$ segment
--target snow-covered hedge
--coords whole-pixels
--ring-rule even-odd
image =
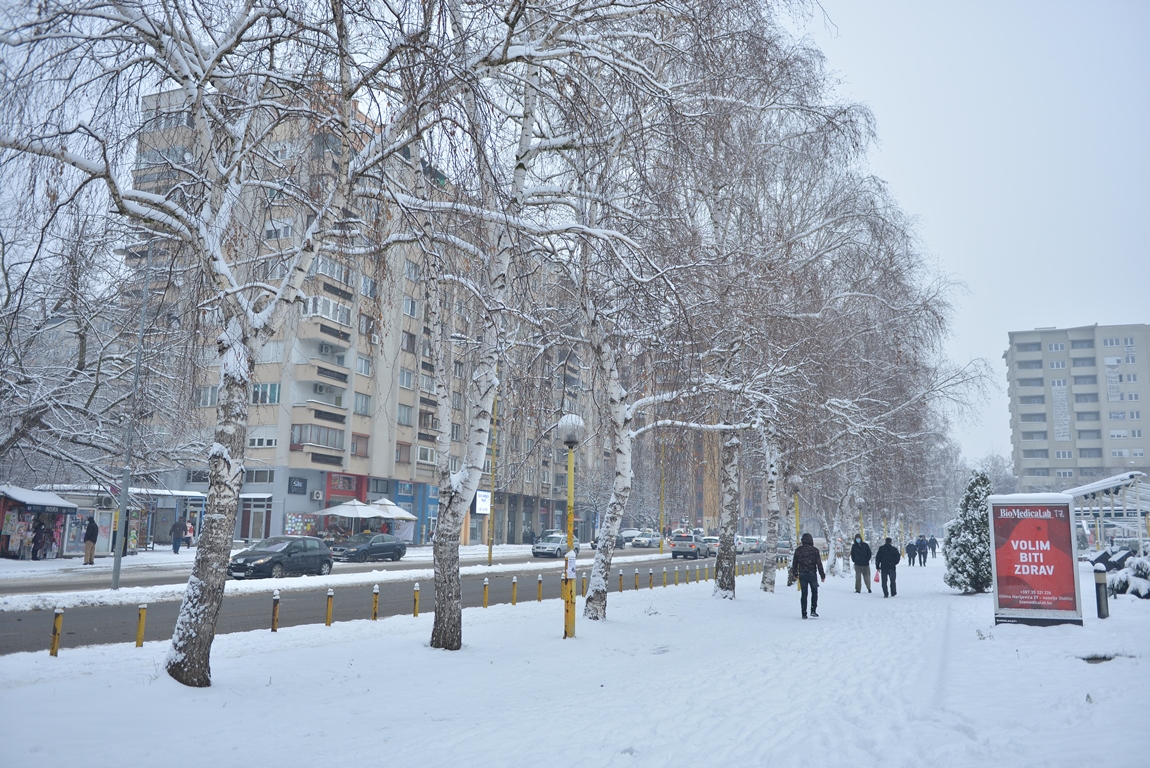
[[[1109,573],[1107,577],[1107,586],[1111,595],[1130,593],[1144,599],[1150,599],[1150,557],[1132,557],[1127,560],[1123,569]]]

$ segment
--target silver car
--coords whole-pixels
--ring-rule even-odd
[[[567,539],[565,535],[553,534],[543,537],[532,546],[532,553],[533,557],[551,556],[557,558],[561,558],[565,556],[567,551]],[[579,552],[580,546],[578,541],[574,541],[574,550],[577,556]]]
[[[658,548],[661,538],[659,534],[651,532],[643,533],[638,536],[634,537],[631,541],[632,546],[636,548]]]
[[[702,557],[709,557],[711,553],[710,547],[703,537],[696,534],[679,534],[672,537],[671,544],[671,551],[672,559],[679,557],[698,559]]]

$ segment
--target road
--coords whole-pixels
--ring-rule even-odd
[[[68,608],[64,614],[61,652],[87,645],[134,642],[138,616],[137,605]],[[53,614],[49,611],[0,612],[0,654],[45,651],[49,647]],[[267,579],[268,594],[233,594],[224,599],[216,630],[219,634],[271,628],[271,593],[278,582]],[[279,623],[284,627],[325,622],[327,588],[282,592]],[[539,570],[525,569],[520,572],[501,571],[489,577],[489,604],[509,603],[511,599],[512,577],[518,578],[517,598],[521,602],[536,600]],[[371,618],[372,586],[363,585],[336,590],[333,605],[333,622]],[[413,581],[380,583],[379,616],[409,614],[413,608]],[[179,602],[157,602],[148,606],[145,641],[170,640],[179,608]],[[654,569],[655,589],[661,588],[662,559],[657,568],[654,562],[624,565],[624,590],[633,591],[635,567],[640,569],[640,589],[648,589],[648,569]],[[482,605],[484,575],[463,576],[463,607],[478,607]],[[543,573],[543,600],[557,600],[560,596],[560,579],[557,570]],[[433,586],[425,581],[421,586],[421,614],[435,611]],[[618,590],[618,568],[613,568],[611,590]],[[761,556],[739,557],[740,562],[761,561]],[[427,568],[428,563],[412,563],[414,567]],[[713,575],[713,558],[707,571]]]

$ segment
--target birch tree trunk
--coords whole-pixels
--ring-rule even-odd
[[[737,532],[740,511],[739,506],[739,473],[738,466],[740,442],[738,435],[733,432],[723,432],[724,439],[721,450],[721,489],[722,507],[719,551],[716,560],[714,596],[726,599],[734,599],[736,582],[736,556],[734,539]]]
[[[781,515],[779,499],[778,464],[774,452],[768,444],[768,464],[766,493],[767,497],[767,528],[765,540],[766,555],[760,585],[760,589],[765,592],[775,592],[777,547],[779,538],[779,526]]]

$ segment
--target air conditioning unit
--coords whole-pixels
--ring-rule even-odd
[[[108,496],[98,496],[96,502],[96,506],[100,509],[110,509],[113,507],[112,498]]]
[[[330,385],[319,383],[313,384],[313,392],[316,394],[331,394],[334,390]]]
[[[324,496],[323,490],[313,490],[311,493],[311,499],[315,501],[322,501]]]
[[[370,340],[373,345],[380,345],[380,336],[377,334],[371,334]]]
[[[319,353],[322,355],[328,355],[333,353],[333,345],[325,343],[321,343],[319,346]]]

